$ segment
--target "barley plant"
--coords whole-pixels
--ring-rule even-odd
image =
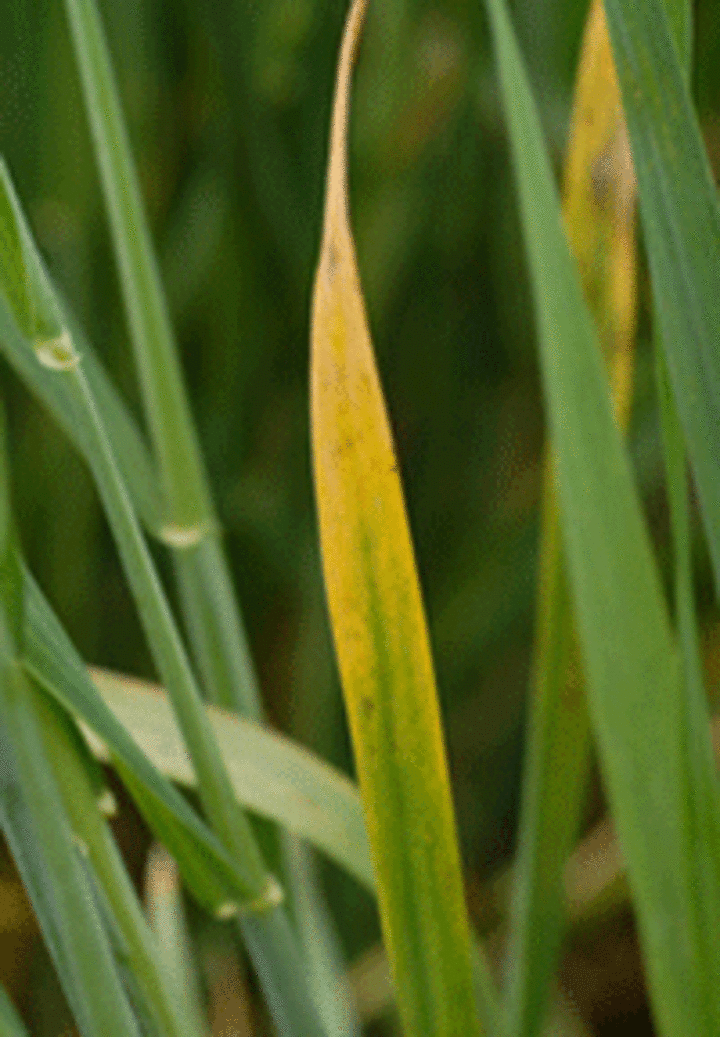
[[[222,1],[172,6],[159,0],[6,0],[0,62],[4,118],[0,172],[0,336],[7,415],[0,422],[0,818],[5,844],[1,876],[0,1033],[97,1037],[204,1037],[214,1035],[473,1037],[655,1033],[662,1037],[716,1037],[720,1032],[720,800],[712,734],[720,556],[720,213],[696,99],[712,78],[712,4],[670,0],[530,4],[353,0],[348,11],[320,0]],[[603,989],[592,956],[617,965]]]

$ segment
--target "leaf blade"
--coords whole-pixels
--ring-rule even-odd
[[[613,419],[599,348],[562,231],[556,188],[522,60],[503,0],[488,1],[512,144],[539,330],[544,386],[553,441],[556,445],[566,545],[587,672],[592,716],[610,799],[625,857],[647,964],[650,989],[660,1033],[675,1036],[715,1032],[702,1007],[703,950],[695,926],[694,891],[687,851],[686,748],[681,731],[682,700],[678,667],[660,584],[623,444]]]
[[[567,919],[563,904],[563,872],[581,826],[591,760],[590,721],[566,573],[556,489],[554,453],[550,447],[546,458],[541,527],[541,544],[535,652],[524,765],[522,802],[511,910],[508,989],[509,1031],[511,1035],[533,1035],[540,1029]],[[580,271],[584,293],[600,327],[613,387],[614,407],[620,426],[627,426],[631,400],[635,306],[634,178],[602,2],[594,0],[588,12],[578,68],[565,170],[563,213],[569,241]]]
[[[30,575],[25,571],[25,664],[33,677],[63,706],[97,732],[114,754],[116,765],[139,800],[150,825],[174,852],[183,870],[183,876],[197,900],[211,911],[217,911],[229,900],[243,895],[246,887],[234,873],[232,862],[215,837],[174,789],[159,775],[97,693],[80,658]]]
[[[606,9],[637,174],[640,211],[648,254],[654,303],[672,384],[697,485],[700,504],[714,570],[716,594],[720,594],[720,483],[716,476],[720,444],[720,218],[716,188],[671,30],[670,13],[679,22],[683,11],[670,12],[660,0],[635,5],[624,0],[607,0]]]
[[[373,356],[348,217],[346,151],[350,73],[365,6],[357,1],[351,8],[342,45],[331,134],[323,241],[313,297],[311,374],[313,458],[326,591],[376,873],[383,928],[395,980],[401,1017],[408,1035],[478,1034],[479,1022],[473,996],[469,925],[463,899],[459,857],[430,650],[412,546],[386,411]]]
[[[268,728],[241,719],[215,707],[209,707],[209,714],[238,798],[251,811],[277,821],[318,848],[348,871],[369,891],[375,888],[358,792],[348,779],[302,747]],[[179,734],[166,693],[157,686],[104,671],[93,670],[93,678],[105,703],[137,744],[172,780],[192,787],[196,780]],[[95,752],[103,750],[93,741]]]

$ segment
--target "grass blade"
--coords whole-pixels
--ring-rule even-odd
[[[150,530],[159,531],[161,521],[162,505],[153,468],[143,441],[134,421],[89,345],[75,325],[50,281],[39,254],[32,241],[6,165],[0,158],[0,234],[5,246],[0,265],[0,346],[9,362],[32,393],[41,400],[83,455],[87,458],[92,436],[87,417],[67,383],[57,378],[52,367],[38,362],[36,351],[44,344],[58,340],[66,327],[78,346],[87,378],[101,407],[119,454],[119,466],[145,524]],[[23,293],[17,290],[18,283],[27,290]]]
[[[3,421],[0,438],[0,821],[54,958],[65,993],[84,1037],[139,1037],[136,1021],[120,982],[107,935],[94,904],[92,891],[78,856],[63,803],[45,753],[38,694],[23,671],[19,660],[23,626],[23,587],[7,488]]]
[[[48,696],[40,694],[37,698],[46,754],[55,775],[74,834],[90,865],[114,928],[122,945],[124,964],[139,992],[139,1000],[163,1037],[198,1037],[202,1030],[194,1025],[193,1017],[179,1010],[179,1002],[159,959],[158,948],[143,914],[136,894],[108,825],[99,808],[96,784],[93,780],[92,765],[98,766],[68,715]]]
[[[717,459],[720,454],[720,213],[715,185],[671,28],[685,20],[685,7],[652,0],[639,4],[623,0],[607,0],[606,8],[638,181],[639,202],[651,276],[655,314],[694,473],[715,576],[716,593],[720,594],[720,481],[717,477]]]
[[[293,885],[293,918],[300,932],[316,1003],[328,1034],[335,1035],[347,1034],[353,1037],[362,1037],[356,1007],[343,976],[344,970],[343,954],[330,920],[323,926],[318,926],[316,920],[324,916],[329,910],[316,891],[320,889],[314,856],[310,848],[295,837],[285,839],[283,846],[287,859],[285,871]],[[337,977],[334,984],[329,983],[328,978]]]
[[[0,986],[0,1034],[4,1037],[28,1037],[27,1031],[24,1026],[17,1012],[4,987]]]
[[[278,733],[211,707],[209,715],[239,801],[253,812],[272,819],[312,844],[350,873],[369,891],[375,888],[359,796],[355,787],[346,777],[302,747]],[[170,779],[186,786],[195,786],[196,779],[166,694],[157,686],[96,669],[93,676],[98,689],[116,724],[131,736],[133,745]],[[107,744],[107,750],[93,738],[93,749],[104,756],[117,751],[105,732],[88,718],[84,719]]]
[[[101,20],[94,0],[67,0],[66,8],[71,27],[120,272],[121,287],[128,316],[145,411],[169,509],[160,535],[172,550],[191,641],[209,699],[257,720],[262,719],[262,708],[243,623],[233,590],[207,483],[145,214]],[[331,920],[317,915],[315,926],[327,928]],[[335,976],[328,976],[328,986],[333,988]]]
[[[683,734],[687,741],[687,784],[689,789],[698,788],[704,793],[696,799],[688,796],[688,857],[696,864],[687,878],[698,885],[695,901],[697,933],[704,944],[704,961],[720,963],[720,935],[714,921],[720,918],[720,788],[712,745],[708,732],[710,717],[704,684],[694,596],[688,482],[684,440],[670,383],[664,352],[656,335],[655,353],[657,384],[675,562],[674,579],[676,625],[685,690],[685,712],[683,718]],[[685,74],[685,81],[689,84],[691,71],[692,14],[689,3],[682,0],[666,4],[671,26]],[[709,1019],[714,1015],[716,1028],[720,1023],[720,1014],[715,1007],[717,998],[712,974],[706,977],[705,1000]]]
[[[120,284],[127,311],[150,432],[159,465],[169,512],[170,535],[197,541],[206,529],[211,514],[208,491],[184,390],[168,313],[141,200],[141,196],[100,19],[93,0],[66,0],[66,7],[86,99],[86,106],[98,158],[114,244],[120,266]]]
[[[536,634],[538,641],[524,765],[521,818],[511,900],[507,990],[508,1032],[513,1037],[536,1034],[541,1026],[549,994],[549,984],[558,959],[564,926],[563,871],[579,828],[589,764],[590,732],[584,688],[575,651],[570,594],[564,571],[558,510],[553,487],[553,467],[548,463],[542,534],[540,593]]]
[[[312,428],[314,469],[326,590],[376,875],[384,935],[395,980],[400,1015],[407,1035],[473,1034],[481,1030],[473,993],[470,933],[464,901],[457,840],[427,631],[396,461],[367,326],[348,215],[346,152],[351,67],[366,4],[356,1],[349,14],[341,51],[332,124],[322,251],[314,289],[312,324]]]
[[[185,917],[180,877],[176,863],[163,847],[156,844],[151,849],[146,867],[145,886],[148,913],[157,943],[157,951],[162,961],[163,972],[168,977],[179,1012],[190,1032],[199,1035],[207,1035],[209,1031],[200,1009],[201,1001],[197,972],[194,966],[191,943]]]
[[[563,873],[580,826],[590,762],[590,732],[585,690],[572,619],[572,607],[565,572],[553,459],[546,461],[541,530],[541,548],[533,690],[530,702],[521,817],[512,897],[507,1000],[510,1035],[535,1035],[540,1029],[566,920],[563,904]],[[588,13],[576,83],[566,171],[564,215],[571,247],[580,268],[584,291],[602,332],[604,351],[609,362],[616,417],[621,427],[627,424],[631,396],[635,291],[634,180],[602,1],[594,0]]]
[[[107,936],[93,901],[93,893],[79,859],[59,793],[44,761],[42,744],[31,708],[33,690],[19,668],[15,668],[13,682],[3,679],[0,745],[3,758],[3,790],[0,799],[0,823],[34,909],[71,1010],[84,1037],[101,1037],[113,1034],[117,1037],[140,1037],[133,1015],[122,988]]]
[[[25,572],[25,598],[24,663],[32,677],[64,707],[93,730],[104,742],[132,794],[137,798],[150,827],[173,853],[181,866],[186,883],[199,903],[214,914],[244,894],[245,886],[232,861],[213,834],[205,826],[186,802],[138,748],[133,738],[108,708],[92,682],[82,661],[32,578]],[[178,734],[178,752],[183,753],[182,742]]]
[[[592,717],[613,813],[626,861],[647,967],[651,996],[660,1032],[668,1037],[717,1033],[704,1000],[703,975],[716,975],[696,928],[687,814],[693,792],[697,803],[703,803],[705,789],[688,790],[685,781],[687,761],[681,723],[683,708],[679,670],[655,565],[623,444],[613,418],[600,351],[562,230],[559,205],[533,99],[505,6],[500,0],[487,0],[513,150],[539,329],[543,374],[550,428],[558,455],[558,475],[566,548],[587,674]],[[709,848],[700,844],[694,853],[704,857]]]
[[[696,891],[694,900],[696,932],[703,945],[703,962],[720,964],[720,931],[715,923],[720,917],[720,784],[709,730],[710,718],[704,683],[694,597],[686,462],[681,429],[663,355],[657,346],[656,351],[658,391],[660,399],[666,473],[675,556],[675,607],[677,631],[685,693],[681,731],[686,740],[687,768],[685,778],[687,785],[687,858],[691,865],[688,870],[688,882],[693,883]],[[716,1027],[720,1025],[716,986],[712,971],[704,976],[706,1013]]]

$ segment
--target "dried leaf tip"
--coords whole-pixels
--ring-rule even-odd
[[[353,0],[346,21],[340,50],[331,123],[330,144],[326,190],[326,203],[323,236],[322,259],[329,267],[335,251],[329,245],[330,241],[337,239],[336,230],[343,230],[343,236],[349,235],[349,224],[347,178],[347,147],[351,77],[358,50],[369,0]]]

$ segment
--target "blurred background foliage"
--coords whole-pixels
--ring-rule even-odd
[[[353,214],[376,351],[394,426],[434,643],[463,849],[471,883],[482,881],[511,851],[517,804],[524,700],[530,669],[543,428],[531,309],[507,146],[481,0],[384,0],[372,5],[357,78],[352,139]],[[309,296],[318,248],[331,90],[345,4],[335,0],[102,0],[103,13],[194,407],[271,720],[343,768],[352,769],[323,600],[309,463],[307,370]],[[78,80],[61,0],[13,0],[5,4],[0,43],[0,143],[53,275],[138,415],[139,409],[127,333]],[[86,660],[153,677],[143,637],[87,472],[62,436],[3,365],[0,377],[10,416],[14,489],[25,551],[38,578]],[[587,4],[573,0],[517,0],[512,7],[556,165],[561,170],[576,59]],[[643,281],[631,448],[661,559],[667,555],[666,515],[648,339],[647,284]],[[712,160],[720,163],[720,5],[700,0],[696,17],[696,95]],[[349,882],[334,874],[327,876],[350,955],[361,951],[378,933],[371,906]],[[713,620],[709,569],[698,543],[698,585],[705,622]]]

